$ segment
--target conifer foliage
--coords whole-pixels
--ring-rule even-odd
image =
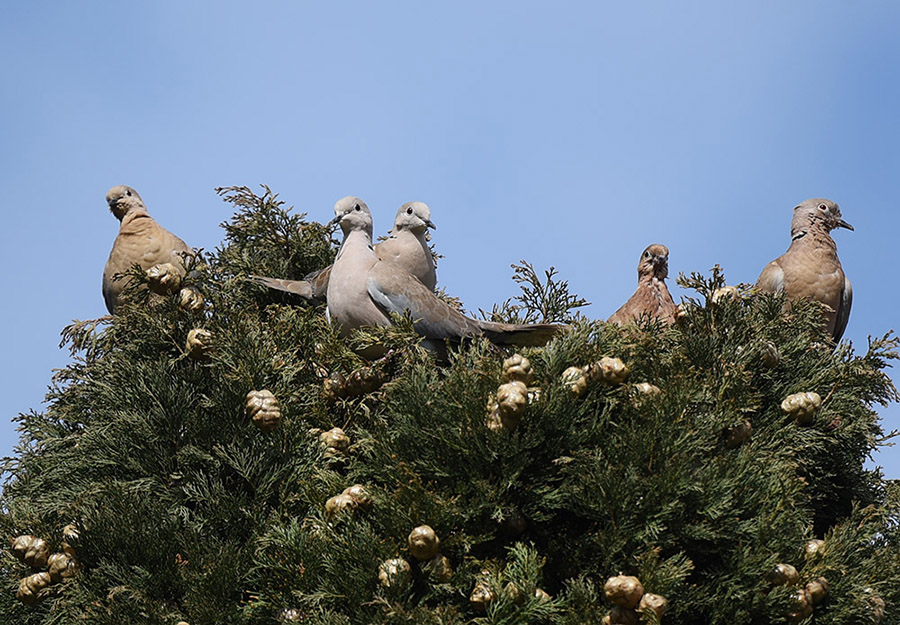
[[[184,305],[178,295],[150,299],[137,274],[122,312],[109,322],[75,323],[63,332],[73,362],[54,376],[47,411],[19,415],[20,442],[6,464],[0,523],[13,548],[3,551],[0,622],[29,624],[226,623],[581,625],[597,623],[739,624],[802,623],[900,623],[900,488],[863,464],[885,437],[873,406],[899,399],[883,369],[898,355],[895,337],[873,338],[860,356],[846,342],[833,349],[821,326],[818,305],[799,303],[784,312],[780,297],[727,291],[721,270],[681,279],[695,294],[674,328],[646,319],[624,328],[584,319],[572,311],[584,304],[551,269],[542,281],[527,262],[515,268],[522,295],[492,311],[498,319],[571,321],[572,329],[541,349],[521,350],[533,370],[517,402],[515,427],[490,426],[490,403],[506,380],[503,353],[480,339],[463,345],[443,364],[418,346],[410,319],[397,318],[395,327],[362,332],[351,345],[340,339],[317,309],[245,282],[247,274],[298,278],[331,262],[337,245],[326,228],[290,211],[273,192],[237,187],[218,190],[235,209],[221,246],[192,267],[185,284],[203,294],[203,306]],[[372,340],[387,344],[390,357],[369,367],[351,349]],[[782,402],[796,393],[816,393],[821,401],[801,413]],[[597,373],[603,357],[622,360],[624,380]],[[562,374],[580,366],[580,387]]]

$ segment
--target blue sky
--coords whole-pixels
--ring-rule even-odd
[[[721,264],[730,283],[754,282],[764,264],[787,249],[792,206],[811,196],[834,199],[857,230],[834,233],[844,267],[854,284],[854,304],[846,336],[862,352],[868,338],[897,327],[899,298],[889,278],[900,218],[895,196],[900,164],[900,3],[815,1],[741,3],[713,2],[470,2],[436,3],[177,2],[6,3],[0,33],[4,63],[0,96],[0,204],[2,215],[4,364],[0,384],[0,454],[9,454],[18,437],[8,419],[41,403],[53,369],[67,363],[67,353],[58,349],[59,331],[72,320],[105,315],[99,278],[118,226],[104,203],[105,190],[118,183],[136,187],[157,220],[193,245],[211,250],[223,239],[219,225],[232,214],[212,190],[217,186],[266,183],[313,220],[330,220],[333,201],[350,193],[364,198],[375,213],[376,231],[384,234],[397,207],[408,200],[426,201],[438,226],[439,282],[474,311],[516,294],[509,264],[525,258],[541,270],[554,265],[573,291],[593,302],[586,315],[605,319],[634,291],[638,255],[651,242],[669,246],[671,276]],[[891,447],[875,457],[889,477],[900,478],[900,450]],[[886,429],[900,428],[900,408],[879,409]],[[677,300],[683,293],[669,280]]]

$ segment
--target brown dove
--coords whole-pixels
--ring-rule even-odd
[[[372,217],[366,204],[358,198],[349,196],[336,202],[334,223],[340,224],[344,238],[332,269],[327,291],[327,309],[329,320],[339,326],[342,336],[347,336],[356,328],[392,325],[390,314],[409,312],[415,329],[424,339],[425,346],[439,352],[445,340],[458,341],[466,337],[484,336],[495,343],[527,346],[542,345],[565,326],[550,324],[517,325],[475,320],[467,317],[435,296],[432,290],[389,255],[379,259],[372,246]],[[365,355],[375,355],[374,351]]]
[[[642,316],[654,317],[667,324],[671,325],[675,320],[676,306],[664,281],[668,274],[668,248],[661,244],[652,244],[642,252],[638,266],[638,286],[633,295],[607,321],[621,325],[634,322]]]
[[[410,202],[402,205],[396,214],[393,228],[388,238],[374,245],[375,253],[379,260],[391,260],[398,263],[408,272],[417,278],[430,290],[434,290],[436,283],[436,274],[434,258],[426,237],[427,228],[437,228],[430,219],[430,210],[426,203],[420,202]],[[304,280],[287,280],[258,276],[249,276],[249,280],[277,290],[287,291],[316,302],[325,302],[332,265],[306,276]]]
[[[148,213],[143,201],[137,192],[131,187],[120,185],[111,188],[105,196],[110,210],[121,223],[119,230],[103,272],[102,291],[108,312],[114,314],[121,294],[127,284],[128,278],[115,279],[116,274],[124,273],[136,264],[145,270],[162,263],[170,263],[184,275],[184,253],[193,253],[190,247],[181,239],[159,225]]]
[[[764,267],[757,281],[756,288],[761,291],[775,293],[783,292],[791,299],[802,298],[818,301],[826,306],[826,329],[836,343],[840,341],[848,322],[852,300],[852,289],[850,281],[845,275],[838,257],[836,244],[829,233],[836,228],[854,230],[852,226],[843,220],[838,204],[826,199],[817,198],[806,200],[794,208],[791,230],[792,241],[787,251]]]

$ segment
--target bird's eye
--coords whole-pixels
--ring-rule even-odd
[[[361,209],[360,205],[358,204],[355,205],[355,210],[358,211],[362,210]]]
[[[650,253],[647,251],[644,252],[644,257],[647,258],[651,257],[650,256]]]
[[[823,203],[819,205],[818,208],[823,211],[827,210],[827,208],[826,204]]]
[[[130,190],[126,190],[125,194],[130,197],[132,194]]]
[[[406,210],[406,212],[409,216],[410,215],[413,213],[413,209],[410,207],[409,206]]]

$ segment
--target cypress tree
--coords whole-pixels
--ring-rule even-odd
[[[3,551],[0,622],[26,624],[119,623],[512,624],[564,624],[660,622],[653,596],[666,598],[666,624],[900,623],[900,488],[863,463],[886,438],[874,406],[899,399],[884,369],[898,355],[895,337],[871,338],[864,353],[828,343],[818,305],[727,289],[721,269],[679,279],[692,292],[679,325],[668,327],[648,318],[626,328],[586,319],[576,310],[584,304],[552,270],[541,276],[525,261],[514,269],[522,294],[493,308],[489,316],[502,321],[566,321],[572,328],[545,347],[519,350],[527,364],[479,339],[460,345],[444,363],[419,346],[409,318],[396,317],[394,327],[362,331],[348,344],[327,324],[322,310],[246,282],[247,274],[297,278],[332,262],[337,243],[325,227],[293,212],[272,191],[233,187],[218,192],[235,210],[221,247],[195,260],[183,285],[203,294],[203,306],[149,294],[138,269],[115,319],[73,323],[62,334],[73,360],[53,377],[47,410],[17,416],[21,440],[5,464],[0,523],[13,548]],[[386,360],[366,364],[352,349],[376,340],[390,348]],[[523,394],[503,396],[502,384],[524,379]],[[642,590],[618,593],[611,586],[634,583],[618,576],[638,578]],[[516,419],[490,419],[507,399]],[[800,392],[804,408],[792,413],[785,399]],[[195,329],[209,332],[200,344],[188,345]],[[532,374],[503,372],[514,363]]]

